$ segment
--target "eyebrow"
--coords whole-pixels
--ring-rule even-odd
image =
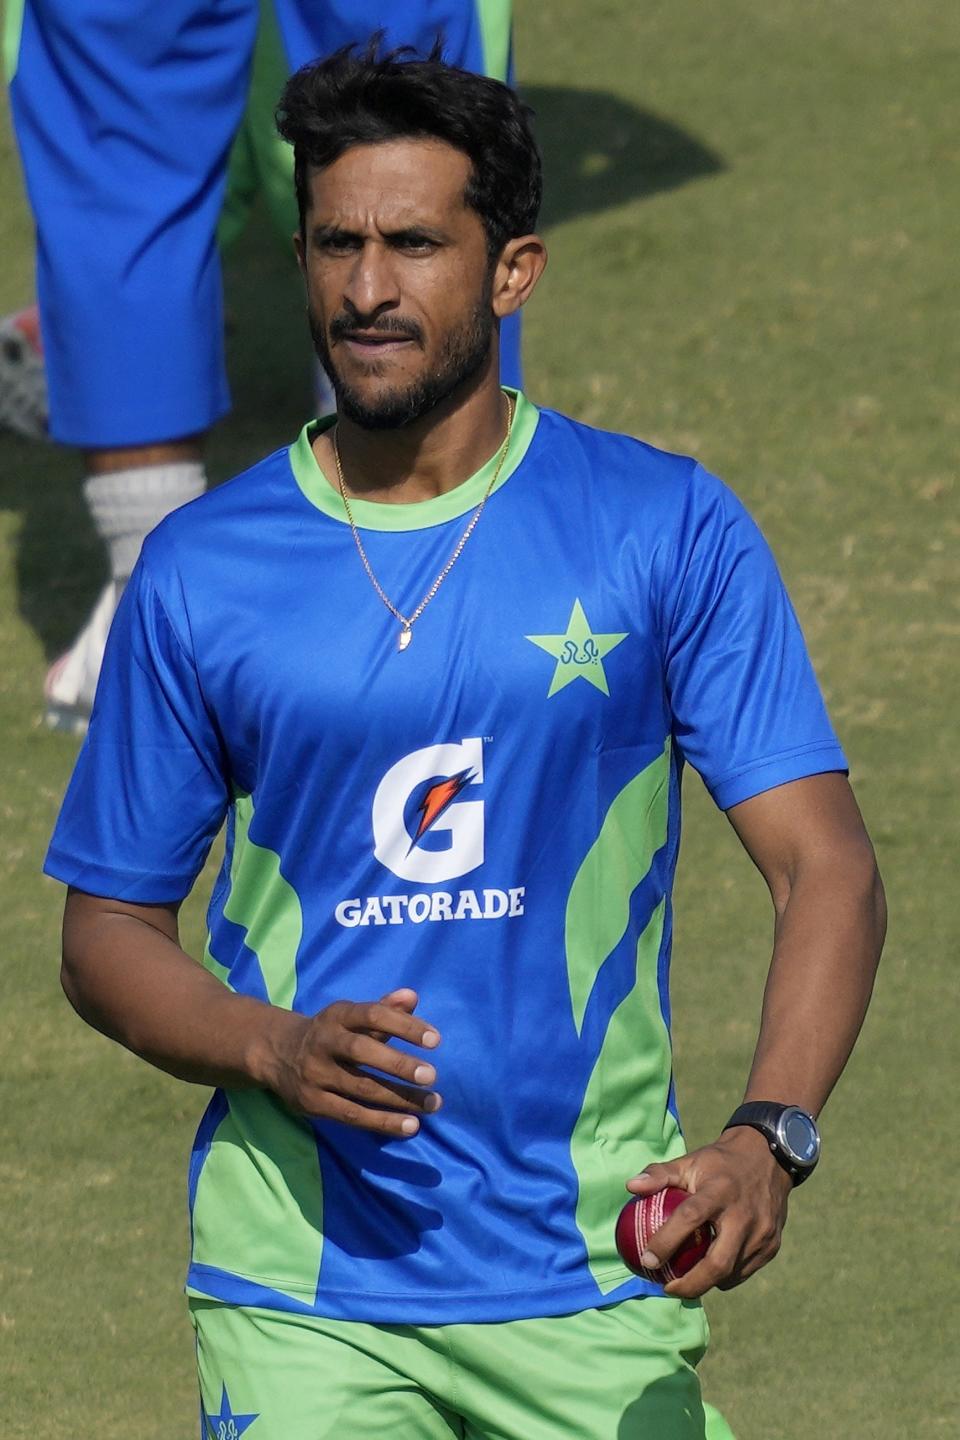
[[[419,237],[440,243],[446,242],[449,238],[446,232],[434,226],[421,223],[410,223],[380,232],[387,241],[403,239],[407,237]],[[311,241],[316,244],[335,239],[349,241],[362,241],[367,237],[362,233],[345,226],[332,223],[315,225],[311,231]]]

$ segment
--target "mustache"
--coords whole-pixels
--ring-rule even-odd
[[[366,324],[358,317],[341,312],[330,321],[328,330],[330,341],[335,342],[361,330],[366,334],[387,335],[422,343],[423,337],[422,327],[414,320],[395,316],[383,316],[371,324]]]

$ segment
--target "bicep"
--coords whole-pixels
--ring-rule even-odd
[[[731,807],[726,814],[744,847],[765,878],[777,909],[781,909],[803,867],[821,867],[842,872],[875,868],[874,854],[854,794],[844,773],[830,772],[805,777],[770,789]]]
[[[142,904],[89,894],[71,886],[68,890],[63,916],[63,946],[64,964],[81,963],[84,956],[89,953],[91,940],[105,921],[109,923],[110,917],[127,917],[143,923],[175,943],[179,943],[178,916],[181,902]]]

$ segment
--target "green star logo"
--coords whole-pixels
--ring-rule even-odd
[[[625,639],[629,632],[600,634],[593,632],[578,597],[574,603],[565,633],[557,635],[528,635],[524,637],[555,658],[557,662],[548,692],[548,698],[578,678],[587,680],[605,695],[610,695],[603,665],[603,658]]]

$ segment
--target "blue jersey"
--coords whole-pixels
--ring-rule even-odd
[[[488,1321],[566,1313],[658,1290],[625,1270],[613,1245],[625,1178],[684,1149],[672,1088],[668,982],[682,764],[691,762],[721,808],[809,774],[844,768],[793,613],[764,540],[732,493],[694,462],[538,409],[519,396],[510,451],[478,526],[401,653],[397,626],[361,566],[340,499],[316,465],[309,426],[295,443],[167,519],[149,539],[114,624],[92,721],[48,855],[48,872],[87,892],[138,902],[173,902],[187,894],[224,819],[226,854],[210,903],[206,966],[233,990],[310,1014],[339,998],[367,1000],[408,985],[444,1038],[435,1058],[444,1105],[411,1140],[388,1140],[332,1122],[298,1119],[266,1091],[216,1092],[199,1129],[190,1170],[191,1292],[228,1301],[387,1324]],[[493,474],[497,459],[441,498],[407,505],[352,502],[370,561],[387,595],[408,615],[446,562]]]

